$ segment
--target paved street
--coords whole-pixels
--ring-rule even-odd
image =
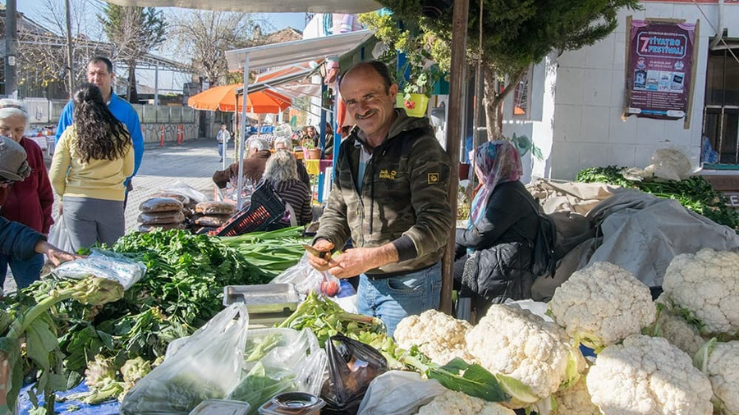
[[[201,139],[179,145],[171,144],[163,148],[157,147],[150,147],[146,149],[142,163],[138,173],[133,182],[134,190],[130,193],[126,213],[126,225],[127,231],[138,228],[137,218],[139,214],[138,206],[152,195],[161,190],[165,190],[178,182],[182,182],[213,198],[215,186],[211,179],[213,173],[222,168],[217,151],[215,140]],[[232,157],[232,152],[228,152],[229,157]]]

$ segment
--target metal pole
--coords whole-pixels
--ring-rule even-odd
[[[4,63],[5,81],[5,93],[8,97],[17,98],[16,54],[17,36],[17,13],[16,0],[7,0],[6,4],[5,35],[5,42],[6,54]]]
[[[71,11],[70,0],[65,0],[66,16],[66,23],[67,51],[68,78],[69,88],[69,93],[71,98],[74,91],[74,78],[73,55],[72,43],[71,22]]]
[[[248,90],[249,72],[249,54],[246,52],[244,62],[244,79],[243,96],[241,116],[241,123],[239,140],[240,146],[239,156],[237,162],[239,163],[238,168],[237,190],[238,194],[237,203],[237,207],[240,211],[243,206],[242,188],[244,179],[243,174],[244,167],[243,166],[244,153],[246,152],[245,141],[246,127],[245,129],[246,119]]]
[[[159,67],[158,63],[155,67],[155,83],[154,90],[155,88],[154,95],[154,105],[157,106],[159,105],[159,92],[158,71]]]
[[[458,173],[460,141],[463,134],[462,114],[466,65],[465,60],[467,27],[469,8],[469,0],[454,1],[453,18],[452,47],[450,77],[449,108],[446,150],[451,160],[451,168],[448,194],[452,213],[456,224],[457,200],[459,177]],[[448,314],[452,313],[452,297],[455,242],[455,227],[453,226],[449,234],[449,238],[442,262],[442,283],[440,305],[440,310]]]

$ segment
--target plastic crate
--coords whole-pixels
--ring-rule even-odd
[[[235,236],[247,233],[261,231],[265,229],[270,225],[283,217],[285,213],[285,204],[274,191],[270,185],[262,182],[255,190],[251,196],[251,202],[248,208],[237,213],[226,223],[214,231],[208,233],[213,236]]]

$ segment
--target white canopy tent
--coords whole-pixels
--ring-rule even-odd
[[[250,70],[279,67],[287,65],[319,60],[332,56],[340,57],[357,49],[373,36],[371,29],[317,38],[265,45],[242,49],[227,51],[226,57],[230,71],[244,72],[244,87],[241,119],[246,120],[246,98],[249,92],[248,78]],[[243,185],[243,164],[242,160],[244,151],[239,151],[239,169],[237,189],[241,189]],[[239,148],[245,149],[246,124],[242,121],[239,136]],[[243,205],[242,192],[238,192],[237,208],[241,209]]]
[[[195,9],[227,11],[250,13],[306,12],[319,13],[346,13],[353,14],[374,11],[383,7],[373,0],[253,0],[220,0],[214,1],[190,0],[104,0],[110,3],[125,6],[152,7],[177,7]]]

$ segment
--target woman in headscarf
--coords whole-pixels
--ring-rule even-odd
[[[63,206],[62,214],[74,249],[87,248],[96,243],[104,243],[111,247],[125,232],[124,199],[126,190],[124,182],[134,172],[134,155],[131,136],[123,123],[117,120],[103,100],[101,92],[94,84],[84,83],[74,92],[74,122],[61,135],[52,160],[50,176],[53,189]]]
[[[27,162],[31,170],[28,177],[9,186],[4,190],[7,194],[6,200],[2,204],[1,215],[9,220],[21,223],[44,235],[48,234],[53,221],[51,213],[54,200],[53,193],[44,162],[44,157],[39,144],[24,136],[29,120],[28,114],[23,104],[19,101],[11,99],[1,99],[0,104],[0,134],[11,139],[22,146],[27,155]],[[39,278],[44,262],[44,257],[40,254],[34,255],[30,260],[24,260],[10,255],[0,254],[0,287],[4,284],[8,266],[12,271],[13,277],[19,290],[25,288]]]
[[[534,199],[519,180],[522,174],[521,159],[515,147],[509,141],[492,141],[482,145],[474,151],[475,171],[481,185],[471,205],[470,222],[467,229],[457,229],[456,240],[455,283],[460,287],[463,296],[472,296],[475,309],[483,313],[491,303],[501,303],[508,299],[517,300],[530,298],[533,279],[531,271],[533,245],[538,231],[539,221],[538,214],[533,207]]]

